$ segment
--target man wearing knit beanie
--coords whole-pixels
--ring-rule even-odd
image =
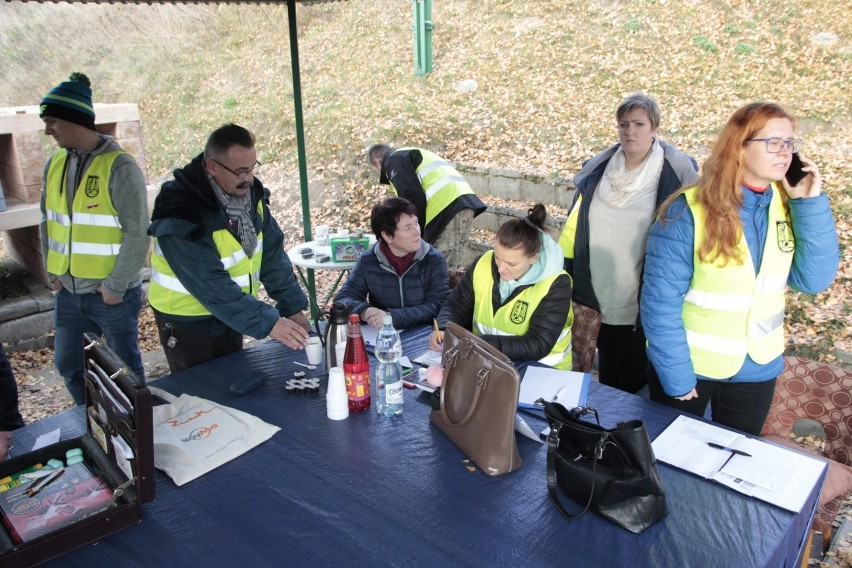
[[[74,73],[68,80],[57,85],[41,100],[40,115],[45,124],[45,134],[53,137],[60,149],[52,155],[45,166],[42,198],[41,247],[48,276],[55,291],[55,364],[77,405],[85,402],[82,337],[86,331],[106,336],[107,343],[130,369],[144,380],[144,371],[138,346],[138,318],[141,305],[141,271],[148,251],[147,223],[148,219],[146,188],[143,174],[133,158],[110,137],[96,132],[90,80],[82,73]]]

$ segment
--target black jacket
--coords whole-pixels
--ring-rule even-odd
[[[582,196],[582,201],[577,223],[573,259],[565,258],[565,269],[573,278],[574,292],[573,301],[600,311],[599,304],[592,285],[589,263],[589,211],[593,196],[602,177],[607,164],[620,145],[616,144],[589,160],[575,177],[577,189],[574,199],[574,203]],[[657,190],[655,209],[659,208],[663,201],[685,184],[691,184],[697,180],[697,164],[694,160],[660,139],[664,152],[663,166]]]
[[[416,172],[423,160],[421,153],[416,149],[404,149],[395,151],[384,157],[380,175],[380,183],[389,185],[388,171],[394,171],[393,185],[396,189],[399,197],[406,199],[414,204],[417,211],[418,221],[421,227],[423,240],[433,245],[449,223],[461,210],[470,209],[474,211],[474,218],[485,211],[487,207],[475,194],[465,194],[460,196],[443,210],[427,225],[426,220],[426,196]]]
[[[539,360],[549,354],[563,330],[571,305],[572,290],[571,277],[562,273],[553,283],[548,294],[542,301],[531,317],[529,329],[524,336],[485,335],[480,337],[499,350],[516,363]],[[437,319],[440,328],[444,329],[450,321],[470,330],[472,329],[475,297],[473,282],[473,272],[480,255],[468,268],[460,281],[442,307]],[[493,279],[492,294],[492,301],[495,311],[529,286],[521,286],[515,289],[506,302],[501,303],[499,288],[500,277],[496,265],[492,260],[491,266]]]

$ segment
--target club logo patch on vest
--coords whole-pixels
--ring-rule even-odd
[[[93,198],[98,195],[100,190],[99,185],[99,176],[88,176],[85,187],[85,193],[89,198]]]
[[[510,316],[510,320],[516,324],[520,324],[524,322],[526,318],[528,310],[528,303],[521,301],[517,301],[513,307]]]
[[[786,221],[778,221],[776,224],[776,236],[779,249],[784,252],[792,252],[794,249],[794,240],[792,232],[789,225]]]

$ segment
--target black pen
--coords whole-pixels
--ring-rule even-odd
[[[736,455],[739,455],[747,457],[752,457],[751,455],[743,451],[736,449],[728,447],[712,442],[706,442],[710,447],[715,448],[721,450],[728,451]]]
[[[47,486],[60,477],[64,473],[65,469],[59,469],[47,476],[42,478],[33,484],[33,486],[28,489],[27,492],[28,497],[32,497],[41,491]]]

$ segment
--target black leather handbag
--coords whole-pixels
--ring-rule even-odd
[[[601,428],[597,411],[589,407],[579,407],[568,411],[562,404],[543,401],[546,417],[551,429],[547,441],[547,482],[549,495],[556,508],[569,520],[579,519],[589,508],[607,520],[634,533],[640,533],[667,515],[666,499],[650,441],[642,420],[633,420],[622,423],[611,429]],[[560,502],[557,492],[557,484],[570,499],[584,507],[577,515],[570,515]],[[594,414],[597,424],[581,420],[586,414]]]

